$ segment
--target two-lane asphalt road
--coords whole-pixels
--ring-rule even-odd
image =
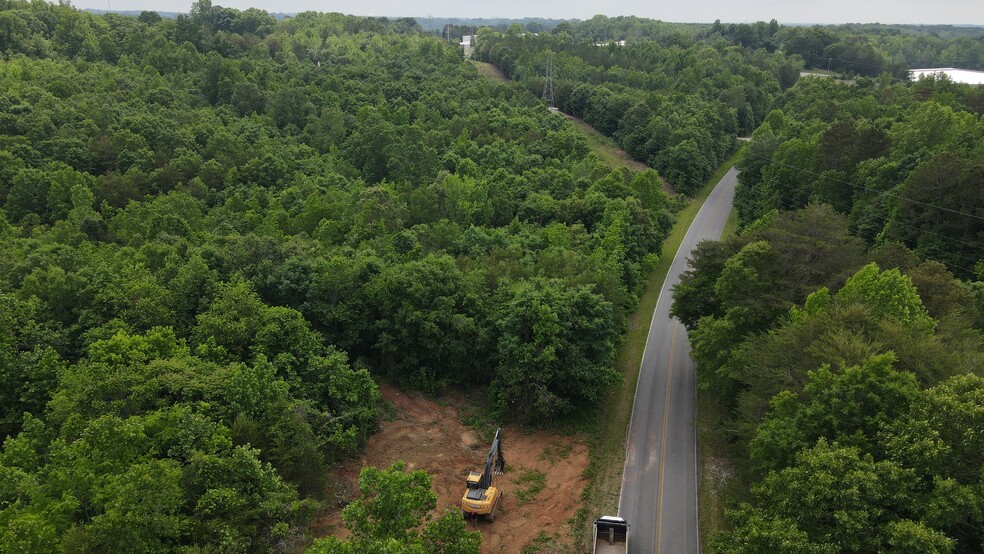
[[[703,205],[688,231],[672,263],[658,299],[643,356],[628,433],[619,512],[630,524],[629,544],[631,553],[699,553],[697,510],[696,413],[696,379],[686,329],[678,320],[670,318],[671,290],[687,267],[687,258],[701,240],[719,238],[731,209],[738,173],[733,167],[718,184]]]

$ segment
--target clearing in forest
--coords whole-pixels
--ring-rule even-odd
[[[582,120],[572,115],[561,112],[559,113],[572,122],[575,126],[586,138],[591,149],[598,157],[601,162],[614,168],[624,168],[634,171],[641,171],[648,169],[647,165],[633,159],[610,138],[601,133]],[[496,67],[490,63],[473,61],[480,74],[487,78],[504,82],[509,82],[508,78]],[[672,194],[672,190],[664,179],[664,190]]]
[[[422,469],[432,476],[434,490],[438,497],[438,513],[449,507],[458,508],[468,471],[481,471],[491,443],[491,436],[486,437],[461,421],[470,403],[458,394],[450,393],[435,402],[417,393],[401,391],[383,384],[380,389],[384,399],[392,406],[391,415],[381,422],[381,429],[370,438],[361,457],[335,466],[332,473],[335,480],[331,493],[338,501],[315,524],[315,536],[335,535],[343,538],[348,534],[341,519],[341,508],[356,496],[359,471],[366,466],[387,467],[398,460],[404,460],[408,470]],[[584,439],[537,431],[531,433],[511,424],[503,429],[503,453],[507,464],[505,474],[499,477],[499,485],[505,493],[494,522],[470,522],[468,528],[482,532],[482,553],[519,552],[528,547],[545,549],[573,544],[571,529],[583,527],[574,518],[582,503],[582,492],[587,482],[583,474],[588,465],[588,449]]]
[[[634,171],[642,171],[648,169],[647,165],[632,159],[626,151],[622,149],[610,138],[601,133],[582,120],[572,115],[561,112],[563,116],[572,122],[578,130],[586,137],[589,146],[602,162],[614,168],[624,168]],[[668,193],[672,191],[664,181],[664,190]]]
[[[509,82],[509,80],[504,73],[492,64],[487,62],[471,61],[476,67],[481,75],[487,78],[504,82]]]

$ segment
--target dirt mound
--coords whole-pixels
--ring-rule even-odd
[[[385,384],[381,389],[383,397],[395,407],[395,414],[382,422],[380,431],[371,437],[361,458],[335,466],[333,473],[338,480],[332,490],[337,504],[318,521],[315,530],[316,536],[335,535],[341,537],[347,534],[341,519],[341,508],[356,495],[359,470],[365,466],[387,467],[397,460],[403,460],[409,469],[422,469],[432,476],[439,511],[459,505],[468,472],[481,470],[491,442],[462,422],[459,408],[467,404],[462,398],[451,395],[435,402],[415,393],[405,393]],[[569,521],[581,505],[581,494],[586,483],[582,475],[588,464],[588,448],[582,441],[540,431],[531,433],[514,426],[503,429],[503,452],[507,466],[498,483],[505,493],[494,523],[478,522],[469,525],[483,534],[482,552],[506,553],[519,552],[529,546],[536,546],[545,552],[557,550],[571,543]]]

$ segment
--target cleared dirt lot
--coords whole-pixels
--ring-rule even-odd
[[[381,430],[370,439],[361,458],[336,466],[333,473],[337,480],[330,493],[338,500],[332,510],[321,517],[315,527],[316,535],[346,535],[341,518],[341,506],[356,495],[359,470],[365,466],[386,467],[402,459],[410,470],[421,469],[432,475],[439,511],[459,505],[468,472],[482,468],[491,442],[462,422],[461,408],[468,403],[452,393],[436,402],[418,394],[402,392],[385,384],[381,389],[383,396],[393,407],[393,413],[382,422]],[[571,521],[582,504],[582,492],[587,482],[582,473],[588,465],[588,449],[582,440],[540,431],[528,433],[515,425],[503,429],[503,452],[507,463],[506,470],[498,484],[506,492],[494,523],[478,522],[469,525],[483,534],[482,551],[489,553],[521,552],[529,546],[533,552],[561,552],[569,550],[571,542]]]

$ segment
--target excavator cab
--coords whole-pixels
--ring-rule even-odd
[[[493,522],[502,493],[495,484],[497,476],[503,474],[505,463],[501,448],[501,428],[497,430],[484,467],[484,471],[480,473],[470,472],[466,482],[466,489],[461,501],[461,507],[463,515],[466,519],[482,516],[486,521]]]

